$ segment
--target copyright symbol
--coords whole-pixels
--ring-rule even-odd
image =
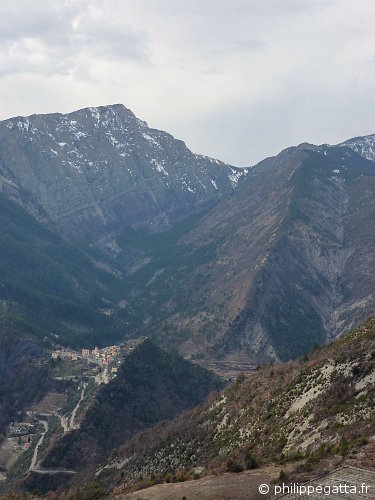
[[[267,484],[262,484],[259,486],[259,490],[260,494],[266,495],[265,494],[269,493],[270,488],[269,487]]]

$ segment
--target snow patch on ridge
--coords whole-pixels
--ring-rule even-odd
[[[169,176],[169,174],[165,169],[163,165],[157,162],[157,160],[153,159],[152,158],[151,162],[154,166],[155,165],[156,170],[166,176]]]
[[[248,169],[246,168],[240,170],[236,170],[232,168],[231,167],[231,172],[228,176],[231,182],[233,188],[235,188],[237,185],[239,181],[239,180],[242,176],[246,176],[248,172]]]
[[[338,146],[348,147],[352,149],[359,154],[368,160],[375,161],[375,134],[367,136],[360,137],[349,140],[342,143],[338,144]]]
[[[30,122],[28,118],[24,118],[24,120],[22,121],[18,121],[17,124],[18,127],[21,132],[28,132],[30,128]]]
[[[156,140],[146,133],[143,132],[142,135],[146,140],[155,146],[160,149],[162,149],[161,145]]]

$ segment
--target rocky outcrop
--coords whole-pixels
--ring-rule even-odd
[[[144,225],[153,230],[169,227],[170,223],[208,205],[224,194],[230,193],[240,180],[246,176],[247,170],[233,167],[217,160],[192,153],[183,142],[162,131],[152,129],[121,104],[94,108],[87,108],[66,115],[60,114],[35,115],[9,119],[0,123],[0,190],[9,197],[16,200],[40,220],[55,225],[60,232],[67,236],[83,237],[87,235],[103,236],[129,225],[135,226]]]

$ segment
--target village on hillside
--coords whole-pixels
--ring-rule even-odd
[[[41,399],[35,401],[27,407],[25,411],[19,411],[4,433],[0,438],[0,483],[4,482],[12,470],[24,474],[34,471],[45,474],[54,473],[40,468],[43,452],[53,435],[63,435],[79,428],[81,419],[93,396],[99,387],[108,383],[118,376],[118,369],[124,360],[144,338],[140,338],[126,341],[119,345],[112,345],[100,349],[96,347],[92,349],[84,348],[79,351],[57,345],[50,353],[49,361],[45,358],[45,364],[52,360],[50,376],[58,384],[53,388]]]
[[[87,348],[84,348],[79,352],[69,348],[63,348],[52,351],[51,355],[52,359],[70,359],[73,361],[78,361],[78,359],[86,359],[94,363],[105,365],[109,365],[118,360],[120,352],[121,347],[117,345],[113,345],[100,349],[97,347],[91,350]],[[117,366],[112,366],[111,370],[112,374],[117,372]]]

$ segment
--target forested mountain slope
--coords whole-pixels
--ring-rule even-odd
[[[106,256],[88,248],[82,249],[67,242],[57,233],[49,229],[37,221],[21,207],[0,194],[0,294],[1,314],[3,318],[16,315],[25,322],[23,329],[34,333],[37,337],[64,344],[79,345],[85,342],[92,346],[95,342],[105,342],[102,331],[108,328],[109,338],[111,331],[114,336],[116,329],[111,318],[106,315],[105,311],[122,298],[124,286],[121,275],[113,266]]]

